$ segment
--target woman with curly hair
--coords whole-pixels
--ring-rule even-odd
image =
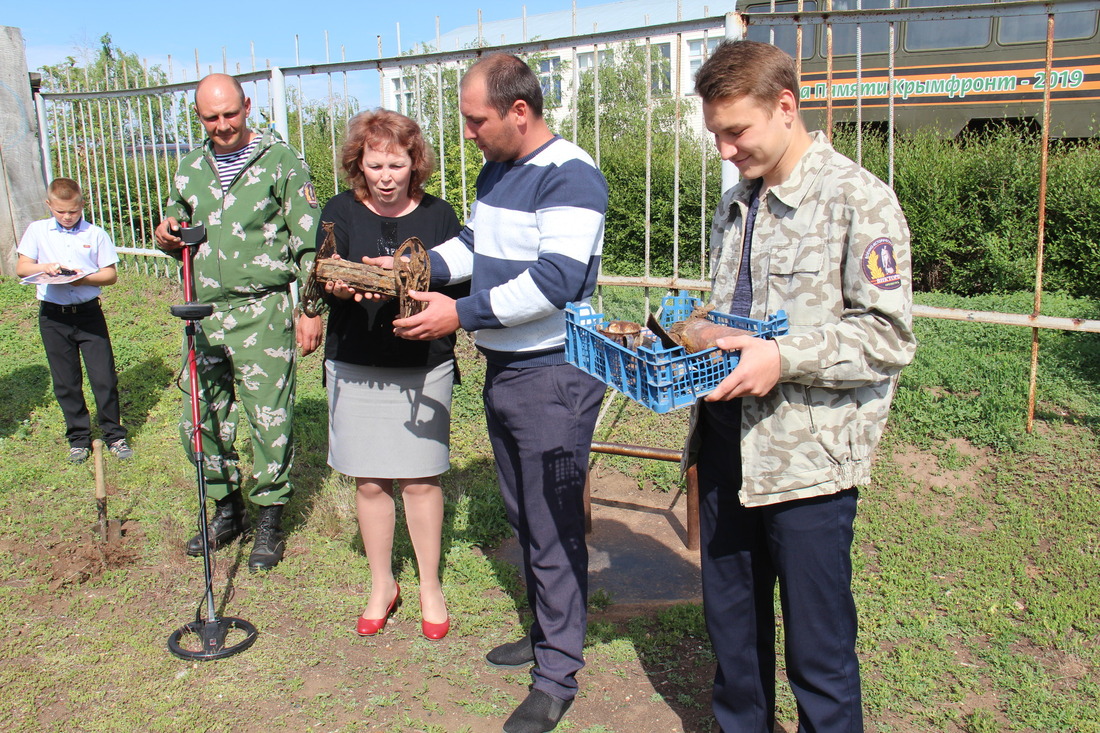
[[[356,479],[358,521],[373,581],[368,603],[357,624],[357,633],[368,637],[381,631],[402,598],[391,567],[395,520],[394,483],[401,489],[406,521],[418,565],[423,636],[433,640],[443,639],[451,625],[440,581],[441,537],[444,504],[439,475],[449,467],[449,429],[452,386],[458,378],[454,358],[455,334],[429,342],[408,341],[394,336],[392,323],[398,308],[396,300],[361,299],[342,283],[328,283],[326,299],[331,307],[325,343],[325,376],[329,402],[329,466]],[[337,256],[357,262],[363,258],[390,255],[409,237],[417,237],[430,248],[458,234],[460,225],[450,204],[425,192],[423,186],[432,171],[432,154],[415,120],[390,111],[378,110],[358,114],[350,120],[342,152],[342,167],[351,188],[327,201],[321,220],[333,222]]]

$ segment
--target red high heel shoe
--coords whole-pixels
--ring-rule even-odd
[[[442,623],[432,623],[422,618],[422,632],[425,638],[435,641],[441,640],[446,636],[450,629],[450,616]]]
[[[400,587],[396,584],[396,592],[384,615],[381,619],[370,619],[360,616],[357,623],[356,633],[361,636],[371,636],[380,632],[385,626],[389,616],[394,612],[400,600]]]
[[[449,613],[445,620],[440,623],[429,622],[422,616],[421,628],[423,636],[429,640],[436,641],[443,639],[450,630],[450,620]],[[421,607],[423,610],[423,600],[421,596]]]

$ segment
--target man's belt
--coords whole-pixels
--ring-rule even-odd
[[[100,300],[97,296],[91,300],[81,303],[70,305],[63,305],[41,300],[41,310],[48,312],[63,314],[73,314],[101,309]]]

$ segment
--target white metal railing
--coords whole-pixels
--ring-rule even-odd
[[[253,126],[271,125],[309,155],[314,176],[325,179],[319,190],[325,196],[338,192],[340,175],[337,151],[346,121],[361,108],[354,94],[376,80],[383,103],[405,103],[404,112],[419,119],[437,154],[439,171],[434,181],[440,195],[468,210],[478,151],[461,142],[462,126],[454,81],[469,63],[489,52],[507,52],[530,58],[553,56],[566,62],[566,73],[550,72],[551,92],[561,87],[561,104],[548,115],[559,131],[568,126],[573,140],[592,139],[590,152],[599,164],[607,146],[621,131],[607,127],[610,92],[597,72],[591,82],[593,113],[589,128],[582,129],[579,111],[583,78],[577,65],[581,54],[591,52],[594,68],[601,68],[601,51],[615,51],[631,44],[644,50],[644,139],[636,142],[645,149],[643,245],[640,275],[600,277],[601,285],[630,285],[646,287],[646,309],[650,309],[649,290],[709,290],[707,232],[717,193],[735,180],[732,166],[723,166],[721,183],[707,173],[716,160],[703,128],[697,100],[684,73],[686,43],[702,39],[704,52],[711,37],[740,38],[748,28],[767,29],[774,43],[774,30],[794,27],[797,39],[795,58],[801,63],[804,32],[823,25],[827,63],[824,85],[828,130],[832,128],[834,99],[833,27],[855,25],[855,100],[858,160],[862,149],[863,75],[862,26],[874,23],[888,25],[888,182],[893,183],[895,111],[895,42],[897,25],[908,21],[1037,16],[1047,19],[1047,80],[1051,79],[1051,50],[1056,15],[1098,11],[1100,0],[1035,0],[946,7],[899,8],[890,0],[888,9],[876,9],[832,10],[832,0],[820,0],[825,9],[805,10],[801,0],[795,12],[776,12],[774,0],[769,12],[721,15],[604,32],[574,33],[565,37],[447,51],[437,50],[387,57],[371,59],[329,60],[326,35],[326,63],[256,70],[235,73],[255,102]],[[164,199],[179,155],[203,139],[188,98],[201,74],[196,57],[195,78],[177,81],[170,60],[167,83],[87,91],[78,79],[66,79],[62,89],[35,96],[46,174],[72,176],[88,189],[89,218],[109,230],[121,249],[143,269],[175,273],[175,261],[165,260],[152,244],[152,229],[162,216]],[[1032,379],[1034,385],[1038,327],[1100,332],[1100,322],[1040,317],[1047,133],[1050,127],[1050,84],[1044,92],[1043,157],[1035,310],[1030,317],[923,307],[916,315],[1029,326],[1034,329]],[[672,134],[672,186],[654,191],[654,139]],[[672,202],[668,241],[652,242],[656,203],[666,210]],[[654,132],[654,111],[673,106],[672,130]],[[699,169],[686,171],[680,162],[683,147],[693,145],[703,152],[696,158]],[[698,199],[697,220],[684,227],[682,204],[685,195]],[[672,269],[656,274],[651,264],[655,250],[668,258]],[[669,43],[668,65],[654,67],[652,50]],[[681,257],[681,237],[687,231],[695,243],[688,258]],[[654,95],[654,71],[668,75],[667,86]],[[699,177],[698,189],[681,186],[685,174]],[[317,90],[324,83],[324,97],[307,99],[307,89]],[[386,86],[399,79],[399,97]],[[327,139],[320,145],[310,137],[321,132]]]
[[[479,158],[476,149],[464,144],[447,144],[461,137],[462,122],[456,97],[446,101],[439,89],[450,89],[463,68],[482,54],[500,51],[531,57],[554,55],[568,62],[568,70],[560,75],[562,106],[551,111],[552,122],[560,129],[568,126],[575,141],[582,132],[578,114],[582,77],[577,66],[582,49],[590,49],[595,68],[600,68],[600,53],[634,43],[644,48],[647,60],[656,45],[670,44],[667,74],[671,94],[654,94],[653,63],[645,66],[644,136],[645,168],[642,261],[635,276],[603,276],[600,283],[672,289],[706,290],[709,284],[706,237],[716,189],[728,187],[737,175],[730,165],[723,166],[722,183],[709,176],[707,163],[715,164],[701,122],[697,99],[689,93],[691,80],[684,73],[687,42],[702,39],[704,52],[711,37],[739,37],[750,27],[769,30],[795,27],[801,50],[803,30],[824,26],[828,31],[828,75],[823,85],[832,121],[832,26],[855,25],[857,47],[863,24],[888,23],[892,39],[896,24],[916,20],[1043,16],[1097,10],[1100,0],[1063,0],[992,3],[953,7],[862,9],[832,10],[832,0],[822,0],[825,9],[724,15],[500,45],[352,60],[330,60],[326,36],[326,63],[256,70],[253,52],[253,70],[235,74],[255,101],[253,126],[273,125],[285,139],[308,153],[322,196],[334,195],[340,188],[338,148],[343,126],[361,107],[353,93],[377,82],[383,102],[413,101],[404,111],[422,120],[439,162],[436,183],[440,194],[468,212],[472,183],[469,173]],[[203,138],[188,99],[201,73],[197,58],[193,78],[177,81],[170,61],[167,82],[129,89],[82,90],[79,79],[66,79],[62,90],[40,93],[36,99],[43,155],[48,175],[70,175],[91,190],[88,215],[111,232],[123,253],[152,259],[161,255],[152,245],[151,229],[163,214],[163,202],[178,156]],[[660,103],[674,106],[672,186],[653,191],[654,139],[669,133],[653,131],[653,111]],[[620,133],[601,124],[607,103],[597,74],[592,85],[591,152],[599,164],[608,140]],[[700,203],[688,226],[684,226],[681,150],[683,144],[696,145],[699,187],[689,194]],[[655,202],[671,210],[668,241],[652,242]],[[893,181],[894,94],[889,95],[888,182]],[[862,111],[861,55],[856,53],[856,121]],[[683,258],[680,240],[686,230],[695,232],[696,253]],[[651,263],[656,250],[671,263],[671,269],[656,274]],[[411,87],[400,100],[386,87],[396,79]],[[321,131],[326,139],[320,147],[306,138]],[[308,88],[318,92],[324,86],[322,97],[306,99]],[[435,108],[422,102],[435,89]],[[894,44],[891,40],[891,90]]]

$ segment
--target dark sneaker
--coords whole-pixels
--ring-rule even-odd
[[[114,455],[121,460],[125,460],[131,458],[133,455],[133,451],[125,439],[120,439],[108,445],[108,450]]]
[[[530,635],[528,634],[519,640],[499,645],[486,654],[486,659],[489,664],[495,667],[509,668],[526,666],[532,664],[535,659],[533,645]]]
[[[88,447],[70,447],[68,459],[72,464],[81,464],[85,462],[89,456],[91,452]]]
[[[516,709],[504,724],[503,729],[505,733],[546,733],[555,729],[558,723],[572,705],[573,700],[562,700],[537,689],[532,689],[527,697]]]

